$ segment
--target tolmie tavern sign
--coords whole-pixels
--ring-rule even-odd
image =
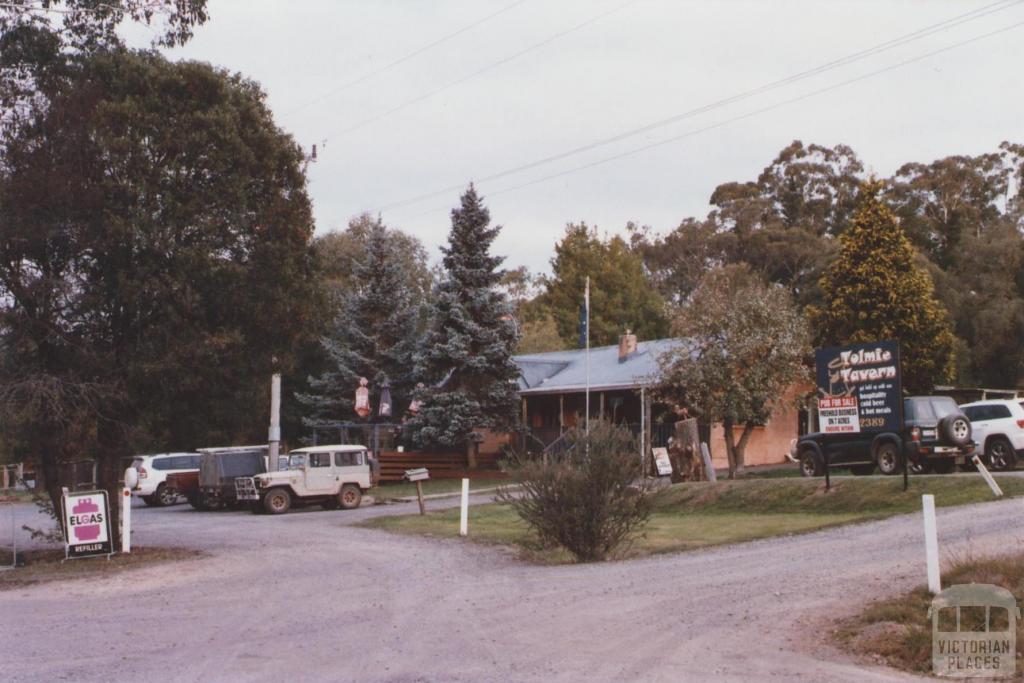
[[[887,432],[900,433],[902,426],[902,393],[900,371],[899,344],[895,340],[874,343],[817,349],[816,354],[816,368],[818,396],[819,426],[821,432],[829,434],[871,432]]]

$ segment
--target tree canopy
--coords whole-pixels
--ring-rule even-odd
[[[6,144],[0,187],[4,218],[0,226],[0,320],[7,356],[0,399],[7,425],[19,433],[25,453],[41,456],[48,485],[57,486],[56,457],[97,456],[104,486],[115,486],[122,457],[146,447],[181,449],[261,437],[266,423],[267,379],[273,369],[287,369],[311,319],[316,297],[310,240],[313,227],[301,149],[276,127],[256,83],[197,62],[170,62],[154,54],[119,51],[81,58],[69,76],[44,93],[49,103],[44,114]]]
[[[915,254],[909,240],[881,196],[882,183],[873,181],[863,185],[858,207],[849,226],[842,235],[839,254],[822,277],[823,305],[809,310],[820,344],[838,345],[896,339],[900,342],[903,385],[910,392],[930,391],[935,384],[949,381],[953,378],[955,341],[952,323],[946,310],[935,298],[932,279],[915,261]]]
[[[417,373],[429,387],[420,393],[423,407],[411,421],[414,442],[426,448],[465,448],[470,435],[478,428],[506,429],[513,425],[517,406],[516,383],[519,372],[511,358],[517,340],[509,302],[499,287],[503,276],[499,268],[504,258],[490,254],[491,246],[501,227],[490,225],[490,213],[471,184],[462,196],[459,208],[453,209],[447,247],[442,247],[444,270],[431,304],[431,326],[418,356]]]
[[[586,278],[590,276],[590,342],[592,346],[617,344],[621,334],[628,328],[644,339],[663,338],[668,332],[665,302],[649,282],[641,257],[633,251],[625,240],[618,236],[602,239],[595,229],[580,223],[568,225],[562,240],[555,245],[555,255],[551,261],[552,275],[545,281],[545,289],[540,300],[554,318],[560,337],[567,347],[577,346],[580,309],[583,303]]]
[[[692,409],[706,424],[719,423],[723,425],[731,479],[744,465],[744,450],[754,427],[768,421],[773,409],[779,406],[794,385],[807,378],[806,363],[810,353],[810,335],[804,318],[784,288],[766,284],[745,265],[731,265],[709,271],[686,304],[681,307],[672,324],[673,335],[679,338],[680,344],[660,358],[662,377],[659,393],[666,402]],[[741,429],[738,441],[733,427]]]

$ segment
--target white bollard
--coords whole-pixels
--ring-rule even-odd
[[[462,481],[461,506],[460,515],[460,536],[468,536],[468,508],[469,486],[469,478],[463,478]]]
[[[934,496],[929,493],[922,496],[924,519],[924,526],[928,587],[930,592],[934,594],[941,592],[941,582],[939,568],[937,535]]]
[[[978,455],[973,455],[972,461],[987,483],[995,496],[999,497],[1003,496],[1003,492],[981,460]]]
[[[131,490],[125,486],[122,490],[121,503],[121,553],[131,554]]]

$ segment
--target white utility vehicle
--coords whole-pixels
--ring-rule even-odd
[[[985,400],[962,405],[961,409],[971,422],[975,440],[983,451],[990,468],[994,470],[1013,470],[1024,453],[1024,402],[1017,400]]]
[[[178,493],[171,487],[166,486],[168,475],[186,472],[197,472],[199,468],[200,454],[192,452],[179,452],[135,456],[131,465],[138,473],[131,493],[139,497],[149,506],[163,506],[172,505],[178,502]]]
[[[371,488],[374,483],[375,469],[365,447],[360,445],[324,445],[293,450],[288,455],[288,469],[257,474],[251,477],[239,477],[235,478],[236,496],[239,501],[253,502],[253,511],[274,514],[284,514],[294,505],[318,504],[327,509],[353,509],[360,505],[363,492]]]

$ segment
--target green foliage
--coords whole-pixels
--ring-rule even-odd
[[[167,61],[152,53],[116,52],[83,59],[69,75],[44,93],[49,103],[44,116],[7,141],[0,184],[5,219],[0,225],[0,311],[5,350],[0,405],[26,451],[41,458],[48,485],[57,485],[56,460],[93,455],[99,457],[101,482],[113,487],[121,470],[120,459],[138,448],[184,449],[263,437],[268,403],[267,379],[273,369],[288,370],[317,304],[310,240],[313,228],[301,149],[276,127],[257,84],[201,63]]]
[[[414,443],[425,448],[464,448],[475,429],[484,428],[500,430],[511,428],[514,422],[517,403],[516,382],[519,372],[511,358],[517,339],[507,297],[499,288],[503,273],[498,270],[503,258],[490,255],[491,246],[501,227],[490,227],[490,216],[472,184],[462,197],[460,207],[452,211],[448,247],[442,247],[444,274],[436,288],[430,309],[431,326],[417,357],[417,373],[429,386],[417,396],[423,400],[421,411],[409,422]]]
[[[730,478],[743,468],[744,449],[754,426],[765,423],[791,386],[806,378],[805,360],[810,352],[807,326],[788,292],[780,287],[767,285],[744,265],[734,265],[710,271],[673,322],[673,334],[682,342],[659,359],[663,379],[658,391],[666,401],[693,409],[704,423],[723,423],[729,460]],[[734,441],[733,426],[743,426],[739,442]]]
[[[627,327],[643,339],[663,338],[668,330],[664,301],[652,287],[645,272],[642,260],[621,237],[616,236],[602,240],[595,230],[581,223],[568,225],[564,237],[555,247],[555,256],[551,262],[553,274],[546,282],[541,300],[556,322],[560,337],[566,346],[575,347],[578,343],[579,314],[583,301],[586,277],[590,276],[590,337],[592,346],[616,344]]]
[[[565,548],[580,562],[603,560],[629,540],[648,520],[651,507],[649,494],[643,479],[636,445],[630,433],[624,427],[604,421],[594,421],[589,434],[579,429],[568,431],[566,438],[568,449],[560,455],[551,454],[546,462],[522,457],[514,459],[509,469],[518,489],[500,491],[499,499],[510,505],[544,544],[556,544]]]
[[[308,379],[310,392],[298,394],[298,399],[307,409],[306,424],[310,426],[355,419],[353,395],[361,377],[368,379],[372,406],[375,411],[371,420],[389,421],[400,416],[409,404],[416,381],[414,355],[421,336],[423,294],[417,276],[428,272],[422,260],[423,250],[415,239],[387,228],[379,220],[366,228],[358,224],[363,251],[344,255],[353,262],[339,266],[352,268],[344,285],[336,288],[331,299],[338,309],[321,343],[328,360],[327,369],[318,376]],[[380,417],[377,413],[382,387],[389,384],[392,402],[392,417]],[[408,267],[411,259],[418,268]]]
[[[850,225],[842,236],[840,252],[821,279],[824,304],[808,311],[821,345],[838,345],[896,339],[900,341],[903,385],[908,392],[927,392],[935,385],[953,379],[955,341],[948,313],[935,298],[931,278],[915,263],[914,250],[892,212],[880,197],[881,183],[871,182],[862,187],[860,203]]]

